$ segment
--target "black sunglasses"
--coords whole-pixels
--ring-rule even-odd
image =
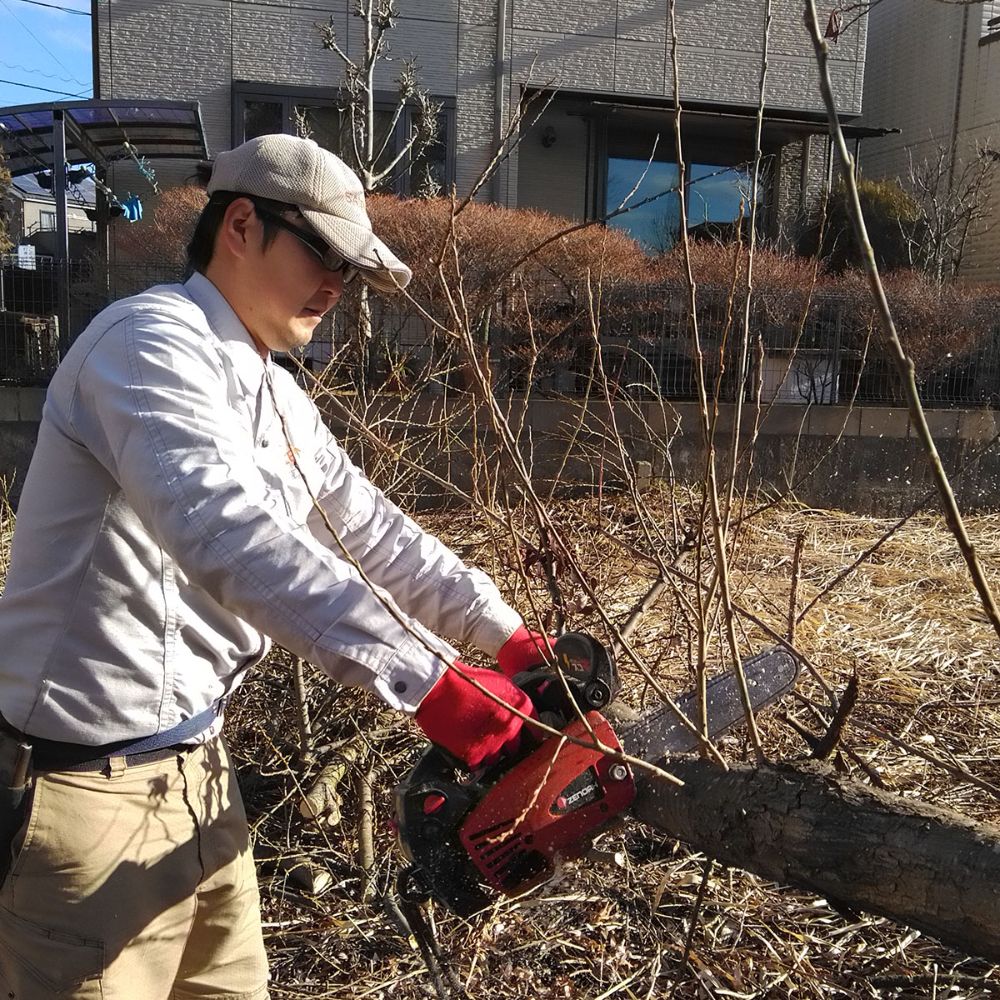
[[[318,258],[324,267],[331,272],[342,272],[344,283],[348,283],[358,272],[357,268],[329,246],[316,234],[307,231],[295,225],[279,214],[254,204],[254,209],[258,216],[269,221],[292,235]]]

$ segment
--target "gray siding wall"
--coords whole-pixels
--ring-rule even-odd
[[[965,51],[965,64],[957,136],[957,155],[966,159],[975,154],[975,147],[988,142],[994,150],[1000,150],[1000,40],[980,47],[980,19],[986,15],[975,8],[969,14],[973,23],[968,33]],[[971,281],[1000,282],[1000,170],[995,170],[987,199],[991,215],[971,238],[962,273]],[[1000,10],[994,2],[988,13],[1000,16]]]
[[[861,166],[871,176],[897,176],[906,180],[911,155],[915,163],[937,156],[938,147],[954,148],[959,162],[973,154],[976,143],[991,140],[994,148],[1000,148],[1000,41],[980,46],[985,14],[983,5],[949,5],[930,0],[896,0],[876,6],[869,15],[868,59],[864,89],[865,124],[900,128],[900,134],[864,142]],[[990,220],[972,237],[962,274],[971,280],[997,281],[1000,277],[1000,186],[995,182]]]
[[[587,216],[586,171],[579,168],[587,162],[589,124],[583,117],[567,115],[551,109],[542,115],[537,124],[525,138],[519,148],[518,163],[518,202],[523,205],[543,206],[552,213],[576,220],[584,220]],[[544,129],[550,126],[556,131],[557,141],[549,148],[543,147],[540,137]]]
[[[119,0],[96,0],[102,97],[200,99],[210,150],[214,153],[231,145],[231,83],[235,79],[304,86],[338,86],[343,75],[340,63],[319,44],[314,23],[332,17],[347,54],[355,56],[361,51],[360,24],[347,0],[311,0],[308,11],[295,3],[250,3],[243,0]],[[510,0],[506,52],[505,117],[525,84],[566,90],[668,98],[674,93],[667,0]],[[495,135],[497,0],[398,0],[401,16],[390,37],[396,62],[379,65],[377,85],[391,90],[401,57],[416,58],[422,83],[437,95],[457,98],[457,180],[460,191],[465,191],[489,161]],[[765,0],[677,0],[678,59],[682,100],[755,105],[758,99]],[[813,112],[821,110],[811,47],[803,24],[800,0],[774,0],[767,102],[770,107]],[[833,73],[841,112],[854,115],[861,110],[866,25],[864,17],[833,48]],[[517,187],[518,161],[514,157],[501,174],[501,201]]]

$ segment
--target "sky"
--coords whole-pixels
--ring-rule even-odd
[[[90,3],[86,0],[45,0],[45,5],[27,0],[0,0],[0,107],[89,98],[93,96]]]

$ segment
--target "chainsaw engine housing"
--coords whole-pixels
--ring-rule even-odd
[[[427,750],[409,776],[395,790],[396,827],[401,849],[412,865],[401,876],[400,892],[412,897],[433,896],[464,917],[486,907],[497,892],[514,896],[550,878],[558,857],[574,858],[584,854],[599,831],[631,805],[636,791],[631,769],[607,754],[621,749],[610,723],[596,710],[612,701],[618,690],[617,674],[608,653],[590,637],[572,633],[560,638],[554,647],[562,678],[546,667],[519,675],[515,680],[531,697],[539,716],[563,734],[550,737],[529,752],[477,775],[463,774],[449,755],[434,747]]]
[[[490,788],[462,822],[459,837],[481,877],[496,890],[513,896],[551,877],[557,857],[582,857],[598,831],[631,805],[636,791],[630,768],[599,750],[570,740],[592,745],[595,739],[613,752],[621,749],[608,720],[593,711],[583,720],[574,720],[563,730],[564,737],[550,737],[534,752],[511,768]]]

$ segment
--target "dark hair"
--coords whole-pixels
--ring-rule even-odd
[[[192,236],[187,247],[187,258],[188,272],[205,272],[213,256],[217,235],[228,207],[238,198],[249,198],[254,205],[272,213],[279,214],[295,210],[295,206],[272,200],[237,192],[216,191],[210,197],[199,217]],[[273,242],[279,231],[279,227],[262,215],[263,245],[265,249]],[[198,163],[196,170],[196,179],[203,184],[207,184],[212,172],[212,164],[208,162]]]

